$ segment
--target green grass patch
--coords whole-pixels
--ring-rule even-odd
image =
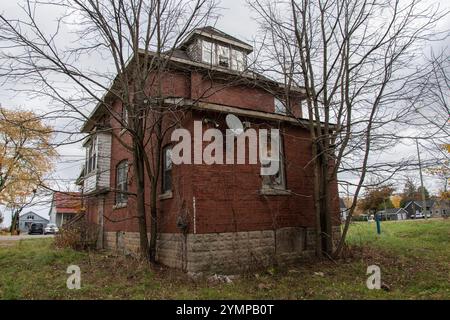
[[[12,245],[0,245],[0,299],[450,299],[450,220],[432,220],[426,221],[382,222],[382,234],[377,236],[375,223],[359,222],[351,225],[347,242],[349,247],[344,258],[338,261],[306,261],[291,267],[273,268],[243,275],[229,284],[211,284],[205,279],[194,281],[180,271],[161,268],[151,268],[146,264],[132,258],[120,257],[104,252],[79,252],[69,249],[58,249],[53,246],[52,239],[23,240]],[[366,286],[366,267],[373,264],[380,266],[382,281],[390,290],[369,290]],[[71,263],[81,267],[81,290],[67,290],[66,285],[66,269]]]

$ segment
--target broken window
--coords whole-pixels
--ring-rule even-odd
[[[242,51],[234,50],[235,49],[231,50],[231,68],[234,70],[240,71],[244,71],[245,67],[245,56],[243,52]]]
[[[215,44],[211,42],[203,40],[202,41],[202,61],[208,64],[212,64],[212,65],[216,64],[215,53]]]
[[[275,113],[283,115],[286,115],[286,106],[284,102],[279,99],[275,97],[274,100],[275,109]]]
[[[96,169],[97,161],[97,150],[96,137],[92,137],[87,148],[86,168],[86,173],[90,173]]]
[[[285,190],[286,188],[285,176],[284,159],[284,155],[283,144],[280,136],[279,149],[279,156],[277,160],[271,159],[271,162],[264,164],[260,164],[264,167],[270,167],[274,161],[278,161],[278,170],[276,174],[272,175],[262,175],[262,189],[272,189]],[[271,144],[267,146],[267,155],[270,159],[272,154],[272,148]],[[270,134],[268,141],[271,141]]]
[[[171,191],[172,187],[172,148],[171,146],[167,146],[163,148],[163,160],[162,158],[163,169],[162,192],[165,193]]]
[[[229,48],[224,46],[218,45],[218,56],[219,66],[224,67],[229,67],[229,58],[230,60],[229,51],[230,51]]]
[[[127,192],[128,182],[128,176],[127,178],[128,172],[128,164],[127,160],[123,160],[117,165],[116,170],[116,205],[122,205],[127,203],[128,196]]]

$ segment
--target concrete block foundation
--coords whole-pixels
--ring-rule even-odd
[[[288,264],[296,261],[303,257],[314,254],[315,242],[315,232],[313,228],[295,227],[291,227],[274,230],[250,231],[223,233],[194,234],[168,233],[159,234],[157,242],[157,260],[166,266],[190,272],[205,272],[228,273],[242,272],[263,267],[268,267],[275,264]],[[135,232],[119,232],[105,232],[103,241],[106,249],[125,254],[139,254],[139,234]],[[336,225],[333,229],[333,238],[335,242],[339,239],[340,227]]]

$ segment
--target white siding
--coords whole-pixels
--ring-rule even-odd
[[[97,169],[87,174],[84,178],[84,192],[89,193],[95,191],[99,189],[108,188],[110,185],[110,173],[111,151],[111,134],[105,133],[98,133],[95,137],[97,144]]]
[[[98,144],[98,172],[99,170],[97,185],[98,188],[108,188],[110,185],[110,175],[111,153],[111,134],[103,133],[97,134]]]

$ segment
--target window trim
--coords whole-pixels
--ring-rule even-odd
[[[97,158],[98,150],[97,146],[98,144],[96,140],[96,136],[93,136],[88,143],[88,145],[86,149],[86,174],[93,172],[97,169]]]
[[[217,58],[218,66],[226,68],[231,68],[231,50],[229,46],[225,46],[220,44],[217,44]],[[221,58],[226,58],[226,65],[222,65],[221,62]],[[222,49],[224,49],[226,53],[222,55],[220,51]]]
[[[172,151],[172,145],[170,144],[165,146],[162,149],[162,173],[161,188],[162,194],[166,194],[171,192],[173,186],[172,181],[172,177],[173,163],[170,157],[170,163],[168,167],[166,167],[167,161],[167,151],[173,152]],[[167,177],[166,174],[169,174],[170,179],[166,180]]]
[[[234,49],[230,49],[230,69],[235,71],[242,72],[245,70],[246,66],[246,56],[243,51]]]
[[[202,62],[211,65],[216,65],[216,43],[214,42],[202,39],[201,48],[202,58]],[[209,57],[209,61],[205,59],[208,56],[205,51],[209,51],[210,52]],[[209,49],[208,47],[209,44]]]
[[[262,177],[262,181],[261,192],[269,194],[283,194],[287,192],[290,193],[290,192],[287,188],[286,174],[285,165],[284,140],[281,134],[280,135],[280,141],[279,145],[280,149],[280,153],[279,160],[280,164],[278,173],[280,174],[281,183],[276,185],[265,183],[268,182],[264,178],[265,176]],[[272,177],[274,176],[269,176]]]
[[[274,97],[274,110],[276,114],[285,115],[287,115],[287,107],[285,103],[280,99],[276,97]],[[278,107],[282,106],[282,108],[281,109]]]
[[[115,198],[115,206],[124,206],[127,204],[128,200],[128,194],[126,193],[128,190],[128,161],[126,158],[125,160],[121,160],[116,166],[115,174],[115,191],[116,189]],[[125,172],[119,172],[119,170],[123,170]],[[120,175],[125,175],[123,176]],[[124,179],[122,180],[119,179]]]

